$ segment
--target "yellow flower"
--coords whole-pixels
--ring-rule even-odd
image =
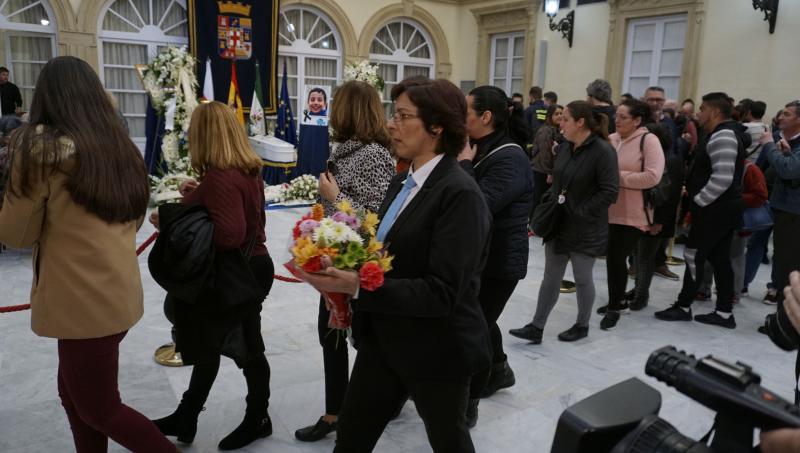
[[[383,243],[378,241],[375,237],[371,237],[368,244],[367,248],[367,252],[370,254],[375,254],[381,251],[383,247]]]
[[[377,259],[380,266],[383,270],[384,272],[388,272],[393,269],[392,268],[392,261],[394,257],[388,254],[389,253],[384,253],[381,258]]]
[[[309,237],[301,238],[296,239],[295,245],[291,249],[291,251],[296,263],[301,266],[305,264],[311,258],[320,254],[317,246]]]
[[[349,201],[345,200],[343,200],[336,204],[336,209],[346,214],[351,216],[355,214],[354,210],[351,205]]]
[[[362,227],[364,231],[365,231],[372,236],[376,236],[376,227],[379,222],[379,219],[376,213],[368,212],[365,217],[362,223]]]

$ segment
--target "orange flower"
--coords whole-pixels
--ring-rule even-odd
[[[320,204],[316,204],[312,206],[311,216],[314,220],[319,221],[321,221],[324,217],[324,209],[322,205]]]

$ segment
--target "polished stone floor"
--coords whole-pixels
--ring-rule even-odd
[[[753,294],[736,307],[737,329],[732,331],[690,323],[665,323],[655,320],[651,313],[673,302],[681,283],[656,278],[653,283],[651,306],[641,312],[624,317],[615,332],[599,331],[599,317],[592,315],[590,337],[570,345],[556,340],[557,333],[571,326],[575,318],[575,295],[563,295],[551,316],[543,345],[533,346],[506,335],[503,342],[518,383],[513,387],[480,404],[480,421],[472,433],[478,452],[549,452],[557,420],[563,409],[599,390],[635,375],[663,393],[662,415],[686,434],[698,438],[711,426],[712,412],[644,374],[644,364],[650,352],[668,343],[699,355],[711,354],[748,363],[763,376],[763,385],[788,398],[792,397],[794,356],[776,349],[766,337],[755,332],[765,315],[774,309],[760,303],[769,268],[763,265],[751,289]],[[307,285],[276,282],[264,308],[262,326],[272,371],[270,411],[275,431],[272,437],[254,443],[242,451],[277,452],[331,452],[335,436],[311,445],[294,440],[293,430],[316,421],[324,407],[321,352],[316,337],[317,298]],[[29,312],[0,314],[0,452],[73,452],[71,435],[56,393],[56,340],[36,337],[29,329]],[[123,401],[154,419],[172,412],[188,382],[190,369],[161,367],[152,360],[153,350],[169,339],[169,325],[162,313],[163,290],[154,283],[147,270],[146,253],[140,257],[145,293],[145,314],[121,345],[119,383]],[[185,452],[212,452],[221,438],[238,425],[244,412],[244,377],[231,361],[226,358],[199,423],[199,432],[192,447],[179,447]],[[531,256],[527,278],[519,284],[499,322],[503,331],[528,323],[534,311],[543,267],[543,250],[538,240],[530,240]],[[389,424],[377,447],[378,452],[429,452],[423,425],[410,402],[397,420]],[[31,279],[28,253],[10,250],[0,254],[0,306],[26,303]],[[267,220],[268,245],[277,264],[286,260],[290,226],[303,210],[268,211]],[[596,262],[597,305],[606,303],[605,261]],[[147,224],[138,235],[139,244],[149,236],[153,229]],[[711,303],[697,302],[695,312],[710,311]],[[111,452],[124,450],[112,443]]]

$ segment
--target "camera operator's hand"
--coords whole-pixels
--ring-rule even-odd
[[[791,323],[796,330],[800,332],[800,272],[795,271],[790,274],[790,285],[784,289],[784,294],[785,298],[783,306],[786,313]]]
[[[761,433],[761,438],[760,451],[763,453],[795,453],[800,451],[800,429],[780,429]]]

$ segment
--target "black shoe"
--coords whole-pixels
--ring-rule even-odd
[[[676,303],[664,310],[659,311],[654,314],[657,319],[665,321],[692,321],[692,315],[691,308],[685,309],[681,307]]]
[[[620,318],[620,312],[612,310],[608,310],[603,318],[600,323],[600,328],[603,330],[610,330],[614,329],[618,322]]]
[[[558,337],[559,340],[565,342],[572,342],[584,338],[588,336],[588,326],[582,326],[575,324],[569,329],[559,334]]]
[[[478,411],[479,399],[469,399],[466,413],[466,417],[467,425],[470,429],[475,427],[477,423],[478,417]]]
[[[337,423],[335,422],[330,423],[325,421],[322,417],[315,424],[299,429],[295,431],[295,437],[299,440],[305,442],[314,442],[322,439],[332,432],[335,432],[337,428]]]
[[[576,291],[576,285],[574,282],[567,280],[562,280],[560,287],[560,293],[564,293],[566,294],[571,293],[575,293]]]
[[[735,319],[732,313],[726,318],[720,315],[716,310],[712,312],[707,314],[701,315],[696,315],[694,318],[695,321],[705,324],[718,326],[730,329],[734,329],[736,326]]]
[[[768,290],[763,299],[763,303],[767,305],[777,305],[778,299],[778,292],[776,289],[772,288],[768,288]]]
[[[646,299],[642,300],[634,300],[630,302],[629,306],[630,310],[634,311],[638,311],[642,310],[648,306],[648,301],[649,300]]]
[[[493,364],[490,376],[489,381],[481,393],[479,398],[487,398],[492,395],[500,389],[509,388],[515,384],[515,376],[508,364],[508,360],[497,364]]]
[[[628,314],[629,310],[629,303],[626,301],[624,301],[620,303],[620,307],[617,311],[621,314]],[[606,305],[599,307],[596,311],[596,313],[600,315],[604,315],[608,310],[608,305]]]
[[[759,326],[757,330],[758,332],[765,335],[769,335],[768,329],[767,329],[766,325],[761,325],[763,326]]]
[[[152,421],[164,436],[175,436],[179,442],[186,444],[191,444],[196,434],[199,413],[204,409],[201,405],[198,409],[198,406],[187,403],[184,399],[179,405],[173,413],[166,417]]]
[[[261,417],[250,416],[246,414],[241,424],[232,432],[227,436],[221,440],[218,446],[219,450],[233,450],[242,448],[248,445],[257,439],[267,437],[272,434],[272,423],[269,416]]]
[[[509,330],[509,334],[513,336],[518,338],[527,340],[534,344],[541,344],[543,335],[543,329],[539,329],[531,323],[530,323],[521,328]]]
[[[695,296],[694,300],[699,301],[709,301],[711,298],[711,294],[703,292],[697,292]]]
[[[634,288],[630,290],[625,293],[624,300],[629,302],[635,299],[635,286]]]

